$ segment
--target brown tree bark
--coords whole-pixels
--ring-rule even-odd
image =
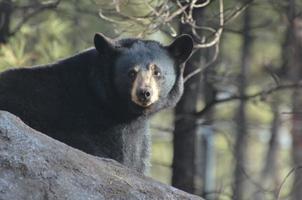
[[[174,127],[175,125],[173,144],[173,154],[174,152],[172,168],[173,172],[172,177],[172,184],[173,186],[188,192],[191,193],[195,193],[195,181],[196,167],[195,163],[196,153],[196,136],[198,128],[196,125],[196,118],[191,114],[196,112],[196,107],[198,100],[200,88],[201,79],[200,75],[196,75],[187,81],[185,85],[184,93],[180,101],[174,110],[175,114],[175,118]],[[201,50],[195,52],[187,63],[185,68],[184,75],[185,76],[200,67]],[[201,24],[202,9],[193,9],[193,19],[196,20],[197,25]],[[189,26],[182,24],[180,26],[180,33],[184,33],[193,35]]]
[[[215,114],[213,108],[207,111],[204,115],[203,119],[204,123],[201,125],[199,125],[199,129],[197,137],[196,160],[196,175],[197,181],[195,182],[197,187],[196,194],[200,195],[206,199],[215,199],[216,194],[212,192],[215,191],[215,148],[213,143],[214,141],[214,130],[213,126],[214,114]],[[206,105],[212,102],[216,99],[216,91],[212,78],[215,72],[215,63],[212,63],[204,70],[202,78],[202,89],[203,99]],[[214,48],[207,48],[202,51],[203,60],[201,64],[203,66],[205,66],[212,62],[213,57],[216,52],[215,52]]]
[[[273,114],[273,119],[271,123],[270,131],[271,135],[270,139],[268,143],[268,148],[266,154],[264,158],[264,164],[262,170],[260,174],[261,186],[264,188],[274,188],[276,193],[278,192],[279,187],[280,183],[280,179],[278,171],[278,166],[277,161],[278,157],[279,141],[278,143],[279,134],[279,130],[281,122],[279,110],[279,102],[277,98],[276,100],[272,102],[271,107]],[[255,191],[254,195],[254,199],[257,200],[265,200],[265,194],[261,187],[256,189],[259,189]]]
[[[191,114],[196,112],[196,106],[198,99],[200,87],[200,76],[196,76],[188,80],[185,86],[185,91],[182,98],[178,104],[175,109],[175,126],[173,144],[173,150],[174,154],[173,159],[173,166],[172,184],[173,186],[188,192],[193,193],[195,192],[195,185],[194,181],[195,175],[195,165],[196,135],[197,131],[196,120]],[[198,52],[193,55],[193,57],[187,62],[186,67],[185,74],[187,74],[198,68],[198,61],[200,57]]]
[[[292,133],[293,141],[292,152],[293,164],[296,169],[294,175],[295,173],[293,188],[293,199],[296,200],[301,199],[302,195],[302,189],[301,191],[302,183],[302,172],[301,168],[302,164],[302,109],[302,93],[301,89],[297,89],[293,92],[292,99]],[[289,58],[290,78],[293,82],[297,82],[301,80],[302,70],[302,57],[301,59],[302,51],[302,38],[295,34],[302,28],[296,23],[302,23],[302,19],[300,18],[293,19],[291,27],[292,31],[290,43],[289,46],[292,53]]]
[[[302,18],[299,16],[297,16],[296,7],[296,0],[289,0],[285,9],[286,14],[288,23],[287,30],[285,37],[285,41],[283,45],[283,69],[286,73],[286,78],[293,82],[297,82],[301,81],[302,75],[302,35],[301,31],[302,25]],[[302,104],[302,90],[298,88],[293,91],[292,96],[292,131],[291,131],[293,140],[292,149],[292,156],[294,171],[294,181],[292,191],[292,199],[297,200],[301,199],[302,195],[302,168]]]
[[[302,91],[300,91],[296,90],[293,94],[292,101],[293,106],[292,107],[293,116],[292,119],[292,135],[293,139],[292,154],[293,164],[295,169],[294,174],[293,192],[292,199],[295,200],[300,200],[302,196],[302,189],[301,191],[302,185],[302,116],[301,112],[302,108]]]
[[[245,175],[246,153],[248,143],[247,140],[247,136],[248,132],[247,128],[246,109],[246,100],[240,100],[238,109],[235,117],[237,126],[237,133],[234,150],[235,164],[234,176],[233,195],[233,199],[240,200],[244,198],[245,190],[245,183],[246,179]],[[248,82],[247,80],[248,70],[250,63],[252,39],[251,32],[250,33],[251,25],[251,14],[250,7],[248,7],[243,14],[243,31],[242,46],[241,65],[241,69],[240,74],[238,78],[238,85],[239,95],[244,97],[246,89]]]
[[[261,173],[261,176],[264,183],[267,182],[273,183],[275,187],[273,188],[277,188],[280,182],[279,180],[278,171],[277,161],[279,145],[278,139],[279,137],[279,131],[281,122],[279,110],[279,104],[278,106],[279,101],[277,101],[272,103],[271,108],[272,106],[273,115],[273,119],[271,123],[271,135],[267,152],[265,159],[265,163]]]

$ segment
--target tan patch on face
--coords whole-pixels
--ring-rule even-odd
[[[131,100],[135,103],[143,107],[147,107],[159,100],[160,89],[157,83],[157,81],[155,77],[153,75],[154,71],[154,67],[151,66],[153,65],[150,65],[148,71],[139,71],[133,83],[131,93]],[[137,91],[145,88],[150,88],[151,90],[151,96],[149,101],[147,102],[142,102],[140,101],[138,96],[137,95]]]

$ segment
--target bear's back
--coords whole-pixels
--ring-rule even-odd
[[[89,129],[99,129],[99,127],[107,127],[101,125],[97,118],[102,120],[102,113],[97,101],[91,93],[87,81],[85,71],[76,66],[55,66],[50,65],[41,67],[13,69],[4,72],[0,74],[0,109],[8,111],[20,117],[28,125],[44,133],[56,138],[61,137],[57,132],[70,131],[84,129],[89,132]],[[107,120],[104,124],[108,124]]]
[[[114,145],[119,145],[118,138],[111,138],[107,136],[107,132],[110,132],[115,125],[113,121],[104,113],[97,100],[92,94],[88,83],[86,83],[87,79],[84,71],[82,71],[75,66],[70,67],[50,66],[14,69],[0,73],[0,110],[5,110],[14,114],[21,118],[26,124],[35,129],[65,143],[91,154],[108,157],[109,153],[122,154],[117,150],[110,152],[106,149],[114,148]]]
[[[54,111],[55,104],[57,101],[58,95],[53,95],[58,93],[57,88],[54,81],[52,81],[52,75],[46,72],[47,76],[42,75],[46,73],[40,69],[22,68],[20,69],[14,69],[3,72],[0,76],[0,109],[8,111],[18,116],[25,121],[30,117],[31,113],[39,112],[39,117],[42,118],[46,117],[47,115],[51,115]],[[48,107],[47,111],[41,107]],[[48,102],[52,102],[51,104]]]

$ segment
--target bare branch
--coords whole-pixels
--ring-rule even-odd
[[[174,128],[170,127],[164,127],[153,124],[151,124],[150,128],[152,129],[156,129],[156,130],[164,132],[171,133],[174,131]]]
[[[279,200],[280,198],[280,193],[283,186],[286,182],[288,178],[289,178],[291,174],[298,170],[302,169],[302,166],[297,166],[293,168],[287,173],[287,174],[281,183],[279,187],[275,196],[276,198],[276,200]]]
[[[201,8],[206,6],[210,4],[211,0],[206,0],[206,1],[200,4],[196,4],[197,0],[194,4],[193,7],[196,8]]]
[[[197,44],[193,46],[196,48],[207,48],[213,46],[217,43],[219,43],[223,30],[224,22],[224,11],[223,0],[220,0],[219,2],[219,6],[220,10],[219,8],[220,22],[220,26],[218,30],[216,31],[215,36],[213,40],[207,43],[201,44]]]
[[[292,89],[302,87],[302,82],[297,82],[299,83],[292,83],[280,85],[277,85],[269,89],[263,90],[260,91],[253,94],[241,96],[237,95],[233,95],[229,97],[220,99],[216,99],[208,104],[200,111],[196,113],[195,112],[195,116],[201,117],[202,116],[211,108],[216,105],[219,104],[236,100],[248,100],[253,99],[259,97],[264,97],[278,91],[283,90]]]
[[[28,15],[23,16],[22,20],[18,23],[14,29],[10,32],[10,36],[11,36],[17,33],[27,21],[31,18],[35,16],[43,11],[50,9],[52,9],[56,8],[59,4],[61,0],[54,0],[56,1],[51,1],[46,3],[42,3],[37,5],[29,5],[24,7],[30,9],[28,8],[35,9],[27,14]]]
[[[219,47],[218,42],[215,46],[215,52],[211,60],[207,63],[205,65],[203,68],[198,68],[189,74],[185,77],[184,78],[184,83],[186,83],[189,79],[198,74],[202,72],[212,65],[217,59],[219,54]]]
[[[31,4],[25,5],[18,6],[20,5],[14,5],[14,8],[17,9],[27,10],[30,9],[36,9],[42,6],[46,6],[46,7],[55,5],[57,6],[59,4],[60,0],[56,0],[54,1],[50,1],[38,3]]]
[[[254,1],[255,0],[250,0],[246,2],[244,3],[246,4],[240,5],[242,6],[236,8],[235,11],[233,11],[230,15],[225,18],[225,24],[226,24],[231,22],[244,12],[248,6],[249,7]]]

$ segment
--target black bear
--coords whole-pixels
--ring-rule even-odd
[[[182,95],[183,89],[183,68],[179,65],[187,60],[193,50],[193,42],[190,36],[186,35],[179,36],[171,45],[164,46],[155,41],[135,39],[123,39],[114,41],[97,32],[94,38],[94,47],[56,63],[28,68],[21,68],[8,70],[0,74],[0,110],[6,110],[18,116],[29,126],[69,145],[94,155],[114,159],[135,170],[144,173],[149,165],[150,138],[148,124],[150,116],[160,110],[175,105]]]

